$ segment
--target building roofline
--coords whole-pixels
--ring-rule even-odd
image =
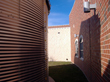
[[[47,8],[48,6],[48,10],[50,13],[51,4],[50,6],[50,1],[48,0],[46,0]]]
[[[48,26],[48,28],[61,28],[64,27],[62,28],[66,27],[70,27],[70,25],[57,25],[55,26]]]
[[[71,10],[69,14],[70,15],[74,6],[74,5],[76,1],[76,0],[75,1]]]

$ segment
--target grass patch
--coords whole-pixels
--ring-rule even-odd
[[[86,78],[82,72],[76,65],[72,64],[70,63],[72,62],[49,62],[49,76],[51,76],[55,81],[56,82],[88,82]]]
[[[48,62],[48,65],[51,66],[62,65],[72,64],[70,63],[72,62]]]

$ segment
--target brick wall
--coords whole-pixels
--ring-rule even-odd
[[[76,0],[71,12],[69,16],[69,20],[71,29],[71,61],[77,65],[84,73],[89,81],[92,82],[103,82],[110,81],[110,0],[91,0],[91,4],[96,2],[97,3],[97,7],[96,11],[92,10],[91,11],[90,13],[84,13],[83,10],[83,0]],[[75,40],[79,38],[81,34],[83,37],[83,48],[84,60],[81,60],[80,57],[80,52],[78,52],[78,57],[75,57]],[[74,38],[74,34],[78,34],[79,36],[79,37]]]

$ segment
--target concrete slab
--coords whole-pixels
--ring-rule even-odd
[[[49,77],[49,82],[55,82],[50,76]]]

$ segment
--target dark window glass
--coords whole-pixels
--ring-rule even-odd
[[[76,41],[75,44],[75,56],[78,56],[78,41]]]
[[[60,32],[57,33],[60,34]]]
[[[80,58],[83,58],[83,38],[81,36],[80,41]]]

